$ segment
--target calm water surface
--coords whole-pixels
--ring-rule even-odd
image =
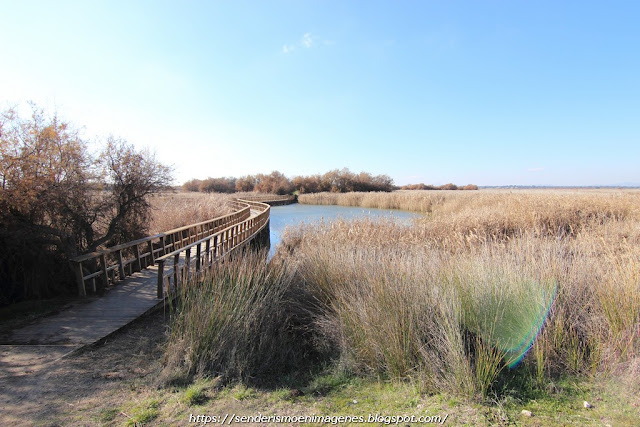
[[[371,218],[392,218],[402,223],[410,224],[411,220],[421,216],[420,214],[406,211],[337,206],[331,205],[314,205],[292,204],[283,206],[275,206],[271,207],[270,216],[270,239],[271,247],[269,257],[273,256],[278,245],[280,243],[282,234],[287,226],[296,226],[302,223],[308,224],[323,221],[328,222],[336,219]]]

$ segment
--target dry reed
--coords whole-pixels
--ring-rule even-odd
[[[538,383],[551,376],[566,373],[592,374],[617,372],[626,368],[626,375],[637,377],[640,353],[640,193],[633,191],[536,191],[527,192],[483,192],[447,194],[430,208],[431,214],[416,221],[412,228],[381,221],[341,221],[287,231],[282,246],[299,262],[299,273],[311,291],[326,305],[317,323],[325,338],[339,352],[342,362],[355,371],[420,379],[428,389],[451,389],[463,394],[487,393],[505,365],[515,365],[522,353],[535,344],[523,361]],[[335,195],[350,202],[356,199]]]
[[[433,207],[443,202],[446,198],[445,192],[437,191],[396,191],[394,192],[363,192],[333,193],[327,192],[308,194],[299,194],[298,199],[299,203],[303,204],[322,205],[335,205],[385,209],[393,209],[404,210],[427,213],[432,211]]]
[[[226,203],[232,196],[216,193],[206,194],[202,193],[182,192],[176,193],[166,193],[153,197],[151,201],[153,212],[150,229],[150,233],[153,234],[166,231],[183,226],[215,218],[230,213],[229,209]]]
[[[287,230],[273,265],[289,272],[271,279],[251,259],[205,285],[202,295],[185,295],[178,326],[169,343],[168,360],[188,374],[226,371],[236,376],[265,369],[261,362],[278,363],[286,358],[290,343],[312,337],[315,352],[335,358],[338,367],[363,375],[410,379],[422,385],[424,391],[448,391],[465,396],[487,396],[504,373],[517,366],[531,384],[544,385],[547,380],[563,374],[596,375],[623,374],[627,378],[640,378],[640,191],[509,191],[438,192],[434,196],[420,192],[360,195],[320,193],[312,200],[370,207],[400,207],[429,213],[409,227],[386,220],[337,221]],[[282,325],[291,325],[291,318],[305,327],[285,334]],[[273,288],[272,296],[259,296]],[[301,321],[300,312],[310,315]]]
[[[248,252],[241,256],[227,258],[215,268],[211,274],[199,283],[190,283],[180,288],[175,301],[177,308],[172,322],[163,375],[165,381],[187,380],[196,375],[218,375],[225,379],[246,379],[261,375],[276,374],[303,362],[306,348],[296,331],[295,323],[300,318],[291,301],[305,301],[298,293],[292,278],[293,272],[287,263],[266,263],[266,252],[256,253]]]

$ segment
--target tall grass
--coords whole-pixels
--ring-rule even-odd
[[[209,281],[182,291],[169,345],[166,365],[185,375],[212,372],[241,377],[285,366],[287,361],[304,359],[294,355],[293,344],[302,341],[311,350],[332,359],[338,368],[358,374],[415,381],[428,392],[447,391],[466,396],[488,396],[508,371],[518,369],[533,384],[542,385],[559,374],[616,375],[640,380],[640,192],[481,192],[467,193],[438,192],[439,199],[429,201],[428,214],[409,227],[388,221],[339,221],[289,229],[275,258],[268,267],[250,257],[223,265]],[[427,206],[421,196],[412,191],[416,206]]]
[[[282,243],[299,262],[299,273],[312,293],[325,304],[317,325],[328,343],[338,350],[342,363],[357,372],[402,378],[411,377],[422,381],[429,390],[452,389],[463,394],[487,394],[500,374],[521,362],[536,384],[563,372],[587,375],[625,371],[627,377],[640,376],[640,229],[638,192],[539,192],[479,194],[450,196],[433,207],[430,215],[417,221],[412,228],[389,222],[343,221],[289,230]]]
[[[266,253],[247,252],[244,256],[239,256],[232,260],[227,259],[215,269],[211,275],[199,283],[191,283],[181,288],[175,301],[177,306],[172,320],[163,376],[168,380],[183,380],[199,375],[219,375],[225,378],[247,379],[259,374],[268,375],[293,367],[304,360],[305,345],[296,332],[295,322],[299,322],[299,314],[295,307],[303,298],[297,297],[291,270],[287,263],[266,263]]]

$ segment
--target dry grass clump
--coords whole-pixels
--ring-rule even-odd
[[[202,283],[192,283],[180,289],[175,303],[177,307],[172,321],[163,375],[165,381],[180,381],[199,375],[220,376],[226,379],[247,379],[259,374],[266,375],[280,372],[304,361],[305,345],[297,332],[293,321],[299,321],[297,304],[305,299],[297,295],[297,290],[292,279],[292,270],[287,263],[266,263],[266,253],[248,252],[231,260],[226,258]]]
[[[219,193],[207,193],[180,192],[178,193],[167,193],[154,197],[150,199],[153,209],[152,219],[149,232],[153,234],[168,231],[172,229],[200,222],[218,217],[227,214],[231,212],[226,203],[232,196]]]
[[[412,228],[388,222],[342,221],[298,228],[285,234],[283,246],[298,263],[298,272],[308,289],[322,305],[315,324],[326,345],[338,353],[342,366],[355,372],[419,380],[427,390],[450,390],[464,395],[487,394],[500,376],[524,359],[518,368],[531,384],[543,385],[549,378],[568,373],[585,375],[618,373],[637,378],[640,355],[640,234],[637,193],[607,194],[539,193],[506,195],[466,196],[448,199]]]

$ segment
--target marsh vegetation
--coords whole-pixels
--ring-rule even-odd
[[[172,308],[143,319],[102,345],[32,373],[34,403],[26,406],[21,398],[9,399],[3,419],[68,424],[130,425],[139,422],[185,423],[190,414],[362,414],[449,415],[449,424],[482,424],[581,425],[588,423],[632,426],[640,416],[639,384],[640,353],[640,192],[632,190],[566,191],[482,191],[477,192],[417,191],[361,196],[349,193],[331,201],[349,205],[357,197],[368,206],[411,208],[427,214],[408,225],[387,220],[343,220],[289,228],[270,264],[265,262],[266,254],[250,254],[222,264],[203,282],[184,287]],[[220,213],[226,196],[178,193],[152,197],[156,217],[158,230],[184,224],[179,219],[189,215],[187,222]],[[66,380],[70,374],[82,378],[83,398]],[[534,412],[532,419],[521,414],[523,408]],[[595,405],[585,410],[583,399]]]
[[[269,266],[251,256],[223,265],[203,284],[194,284],[181,298],[167,349],[167,371],[187,381],[198,376],[217,376],[244,381],[282,375],[305,364],[330,366],[333,373],[412,382],[424,393],[446,392],[469,399],[500,395],[511,389],[543,390],[552,382],[567,375],[589,378],[619,376],[632,389],[640,376],[640,195],[638,191],[535,191],[427,192],[320,194],[300,197],[301,203],[328,203],[374,207],[409,209],[429,213],[408,226],[391,221],[351,220],[289,229]]]

